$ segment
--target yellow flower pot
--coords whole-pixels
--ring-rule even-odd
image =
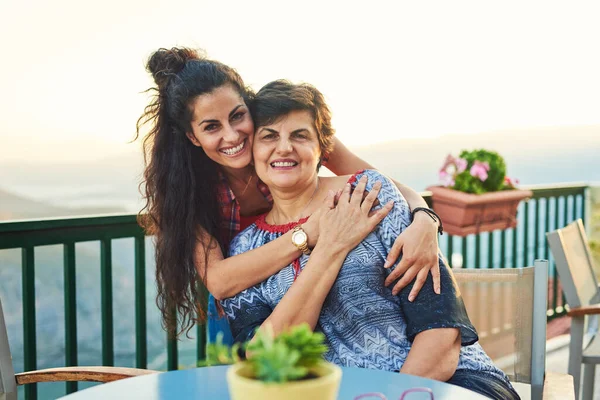
[[[283,399],[290,400],[333,400],[337,399],[342,373],[341,369],[335,365],[327,362],[323,362],[310,369],[311,373],[318,376],[317,378],[303,380],[283,383],[267,383],[251,378],[250,367],[244,363],[233,364],[227,371],[227,379],[229,390],[231,400],[279,400]]]

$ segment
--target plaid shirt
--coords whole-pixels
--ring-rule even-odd
[[[240,206],[224,174],[220,173],[219,176],[220,181],[218,191],[218,199],[220,204],[222,220],[221,231],[221,240],[227,250],[229,244],[240,231]],[[273,203],[272,196],[267,186],[259,179],[257,179],[257,187],[264,196],[267,201],[271,204]]]

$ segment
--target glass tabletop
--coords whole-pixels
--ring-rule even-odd
[[[226,377],[227,366],[218,366],[166,372],[126,379],[96,386],[62,397],[64,400],[126,399],[162,400],[167,399],[199,399],[224,400],[229,399]],[[383,400],[382,394],[388,400],[398,400],[406,390],[417,388],[430,388],[434,400],[452,399],[471,400],[481,400],[485,397],[460,387],[420,377],[392,372],[344,367],[342,371],[342,379],[338,399],[344,399],[352,400],[359,396],[363,395],[359,400]],[[406,394],[404,400],[430,400],[432,395],[425,391],[413,391]],[[370,397],[363,396],[370,393]]]

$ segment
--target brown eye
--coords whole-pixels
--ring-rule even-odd
[[[217,124],[209,124],[207,125],[206,125],[204,130],[207,131],[213,131],[217,129]]]
[[[234,121],[241,120],[243,117],[245,113],[243,112],[239,112],[235,114],[234,114],[231,119]]]

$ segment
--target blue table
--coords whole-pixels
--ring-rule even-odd
[[[164,399],[197,399],[224,400],[229,399],[226,378],[226,372],[227,366],[219,366],[166,372],[126,379],[89,388],[61,398],[68,400],[143,399],[147,400]],[[448,399],[475,400],[488,399],[483,396],[460,387],[432,380],[409,375],[383,371],[354,368],[342,368],[343,372],[338,399],[351,400],[361,394],[369,392],[380,392],[387,396],[388,400],[397,400],[404,390],[415,387],[427,387],[433,390],[435,400]],[[430,398],[426,393],[416,393],[407,398],[418,400]]]

